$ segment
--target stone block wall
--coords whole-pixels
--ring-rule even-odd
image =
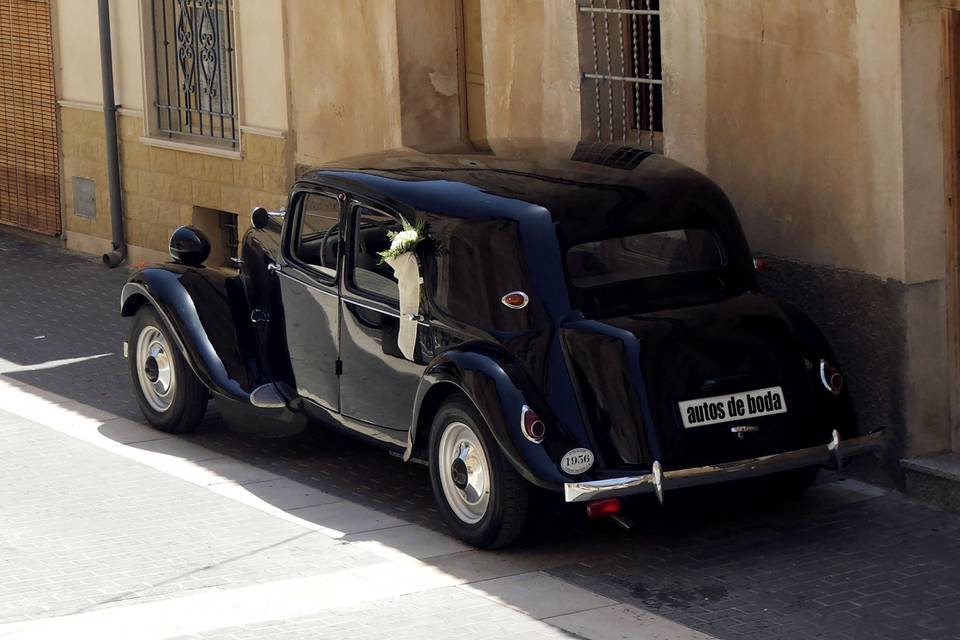
[[[158,253],[166,253],[169,236],[179,225],[196,224],[211,234],[219,233],[218,227],[209,225],[209,209],[237,214],[240,235],[249,226],[250,214],[254,206],[279,207],[284,205],[293,178],[292,157],[286,137],[241,132],[241,158],[228,158],[198,151],[166,148],[143,143],[143,119],[137,115],[122,114],[117,117],[120,142],[121,181],[127,243],[131,250],[131,264],[139,257],[156,259]],[[103,113],[96,110],[61,107],[64,195],[64,220],[68,247],[94,253],[108,250],[111,234]],[[73,181],[74,176],[93,178],[96,188],[96,218],[91,220],[78,216],[74,210]],[[211,236],[211,241],[216,247],[218,238]]]

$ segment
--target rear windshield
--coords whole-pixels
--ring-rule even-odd
[[[593,241],[574,245],[567,250],[566,259],[568,274],[571,282],[576,288],[585,289],[615,285],[620,283],[667,275],[713,270],[724,266],[724,255],[716,237],[711,231],[702,229],[679,229],[629,235]]]

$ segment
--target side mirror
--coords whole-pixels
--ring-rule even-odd
[[[264,229],[270,224],[271,220],[282,221],[285,215],[285,211],[273,212],[269,211],[262,207],[256,207],[252,213],[252,225],[258,229]]]

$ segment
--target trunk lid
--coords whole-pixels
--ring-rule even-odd
[[[582,410],[593,429],[596,451],[606,468],[648,466],[655,458],[668,469],[703,465],[770,454],[828,442],[831,426],[817,423],[808,372],[813,363],[805,361],[792,328],[776,301],[760,294],[746,293],[723,301],[689,307],[566,323],[561,328],[561,337]],[[684,426],[680,403],[705,410],[699,399],[712,399],[708,404],[723,403],[724,413],[690,414],[700,426]],[[728,408],[739,399],[748,413],[747,403],[767,409],[757,416],[730,416]],[[766,391],[778,387],[783,391],[778,403],[775,391]],[[785,404],[785,411],[774,413],[777,404]],[[764,393],[739,396],[762,389]]]

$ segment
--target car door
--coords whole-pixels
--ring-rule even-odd
[[[402,229],[399,216],[382,209],[355,202],[350,205],[348,216],[348,248],[346,252],[344,286],[342,290],[341,333],[341,408],[345,416],[368,423],[379,429],[381,438],[401,445],[406,442],[406,433],[410,425],[416,391],[424,366],[404,358],[397,344],[399,325],[398,287],[391,268],[377,254],[390,246],[388,233]]]
[[[342,247],[341,201],[336,195],[320,191],[302,190],[293,195],[283,243],[284,264],[278,273],[283,304],[284,323],[288,352],[298,395],[333,411],[340,410],[338,370],[339,346],[339,289]]]

